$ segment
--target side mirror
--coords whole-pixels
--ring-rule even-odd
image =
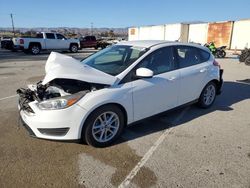
[[[141,78],[152,78],[154,73],[153,72],[153,71],[147,68],[138,68],[136,71],[136,77]]]

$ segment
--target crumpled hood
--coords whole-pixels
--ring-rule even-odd
[[[46,74],[44,79],[42,83],[44,85],[53,80],[57,78],[73,79],[92,83],[105,84],[110,85],[114,84],[117,79],[115,76],[112,76],[82,63],[80,61],[73,58],[69,56],[65,55],[55,52],[51,52],[50,56],[49,56],[45,66],[45,70]]]

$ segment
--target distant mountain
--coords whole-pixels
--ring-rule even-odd
[[[58,32],[63,34],[67,34],[70,33],[78,35],[78,36],[91,35],[93,31],[94,36],[95,35],[99,35],[104,34],[111,31],[112,30],[115,35],[118,36],[122,36],[126,37],[128,34],[128,28],[92,28],[94,29],[88,28],[84,28],[66,27],[52,27],[54,28],[46,27],[36,27],[34,28],[15,28],[15,31],[19,33],[24,33],[29,31],[38,32]],[[12,32],[12,28],[6,28],[0,27],[0,32]]]

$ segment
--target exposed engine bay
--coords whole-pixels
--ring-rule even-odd
[[[43,85],[41,81],[36,84],[32,85],[28,85],[28,89],[21,88],[17,90],[17,94],[20,96],[19,101],[20,108],[27,111],[32,112],[28,104],[29,103],[36,100],[36,101],[40,102],[54,98],[61,97],[74,94],[80,92],[81,92],[83,96],[90,92],[102,89],[108,85],[92,83],[71,79],[59,79],[59,78],[53,80],[45,85]]]
[[[45,65],[45,75],[44,79],[36,84],[32,85],[28,85],[28,89],[21,88],[17,90],[17,94],[19,94],[19,104],[20,110],[26,110],[24,111],[34,112],[29,105],[30,102],[37,101],[39,109],[46,109],[50,110],[57,109],[62,109],[67,107],[73,104],[88,93],[101,89],[105,88],[113,84],[117,81],[117,78],[111,75],[107,74],[103,72],[81,63],[81,62],[69,56],[53,52],[52,51]]]

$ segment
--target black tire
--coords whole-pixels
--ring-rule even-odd
[[[70,47],[70,51],[73,53],[77,53],[78,51],[78,46],[75,44],[71,44]]]
[[[241,54],[239,57],[239,61],[241,62],[245,62],[245,61],[248,56],[248,54]]]
[[[108,46],[104,44],[102,46],[101,44],[101,49],[104,49]]]
[[[245,65],[250,66],[250,55],[245,61]]]
[[[41,47],[39,45],[35,44],[31,45],[30,45],[29,49],[30,53],[32,53],[34,55],[38,55],[41,51]]]
[[[198,102],[198,106],[202,108],[209,108],[214,103],[216,96],[217,91],[217,87],[215,83],[213,82],[209,82],[204,88],[199,98]],[[207,95],[208,89],[209,88],[213,88],[213,94],[212,96],[214,97],[210,97],[212,98],[208,100],[210,101],[205,100],[207,99],[206,93]]]
[[[221,50],[217,51],[217,57],[220,58],[224,58],[226,56],[226,52],[224,50]]]
[[[242,51],[240,56],[239,57],[239,61],[241,62],[245,62],[245,61],[249,56],[250,58],[250,50],[246,49]]]
[[[83,127],[82,134],[82,139],[83,143],[86,143],[94,147],[105,147],[109,146],[119,137],[122,132],[125,125],[125,121],[123,112],[122,111],[118,106],[114,105],[107,105],[99,108],[92,112],[87,119]],[[98,117],[99,117],[105,113],[109,113],[111,112],[117,115],[116,117],[119,118],[118,125],[119,123],[119,125],[116,131],[114,131],[113,137],[110,137],[110,140],[105,141],[101,142],[97,140],[96,136],[93,132],[95,128],[93,128],[97,123],[99,121]],[[106,132],[108,132],[106,129],[106,128],[102,128],[103,130],[102,129],[100,133],[101,135],[104,130],[106,136]],[[108,126],[107,123],[105,127]],[[103,137],[100,135],[101,139]],[[102,125],[101,123],[99,126]],[[111,128],[107,128],[108,129],[110,129]]]
[[[22,51],[26,54],[29,54],[30,51],[26,49]]]

